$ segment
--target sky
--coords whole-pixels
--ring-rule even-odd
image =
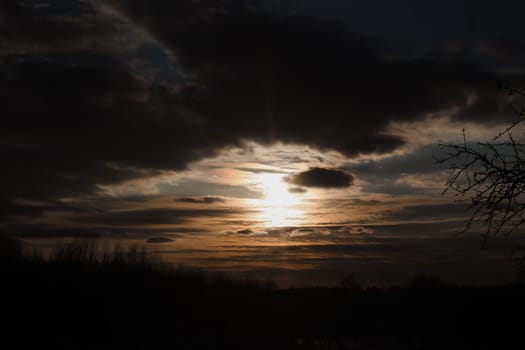
[[[462,129],[470,140],[488,140],[512,121],[521,101],[497,87],[503,84],[519,85],[525,70],[525,35],[521,18],[525,5],[522,1],[310,0],[223,1],[219,0],[5,0],[0,3],[0,150],[1,156],[0,235],[20,237],[30,245],[46,249],[67,242],[95,238],[110,244],[144,244],[171,263],[223,272],[243,278],[274,279],[280,286],[335,285],[350,273],[365,285],[404,284],[417,274],[437,275],[447,282],[478,285],[507,282],[515,276],[510,252],[522,238],[520,233],[491,239],[483,249],[479,230],[461,233],[469,205],[441,192],[451,170],[433,160],[447,155],[439,142],[463,142]]]

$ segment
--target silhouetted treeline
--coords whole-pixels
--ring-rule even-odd
[[[85,246],[69,246],[59,250],[49,259],[24,255],[20,242],[0,239],[0,263],[3,323],[1,344],[10,348],[92,349],[508,349],[513,344],[522,344],[523,315],[525,310],[524,290],[518,286],[484,288],[444,286],[435,279],[420,277],[409,287],[373,288],[307,288],[276,290],[268,283],[234,280],[218,275],[213,276],[197,270],[167,267],[140,249],[101,251]]]

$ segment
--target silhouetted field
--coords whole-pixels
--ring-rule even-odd
[[[443,286],[435,279],[417,278],[411,287],[372,288],[310,288],[275,290],[271,284],[236,280],[195,270],[169,268],[139,249],[100,252],[88,246],[70,246],[60,249],[49,259],[24,255],[21,244],[12,240],[0,240],[0,264],[2,299],[2,343],[13,349],[29,348],[70,349],[510,349],[523,342],[522,336],[525,294],[520,286],[481,288]]]

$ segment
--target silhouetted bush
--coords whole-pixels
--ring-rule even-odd
[[[341,282],[341,286],[347,290],[350,291],[354,292],[358,292],[363,291],[363,288],[357,280],[352,274],[347,274],[343,279]]]
[[[3,262],[21,259],[23,255],[23,247],[22,242],[15,239],[7,238],[0,238],[0,261]]]
[[[370,288],[351,293],[345,288],[300,288],[283,290],[275,289],[271,283],[232,279],[225,275],[207,273],[201,270],[170,266],[164,263],[155,255],[139,247],[104,249],[91,242],[60,247],[49,259],[22,256],[23,246],[17,241],[0,241],[3,257],[0,266],[2,285],[2,341],[11,348],[92,349],[358,349],[480,349],[509,348],[513,342],[520,341],[521,323],[511,321],[513,315],[521,315],[525,310],[523,288],[473,288],[444,286],[436,278],[416,277],[411,287]],[[349,290],[357,291],[353,282]]]
[[[418,275],[413,278],[411,285],[414,288],[437,288],[445,286],[437,276],[432,276]]]

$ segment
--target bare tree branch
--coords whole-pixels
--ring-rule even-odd
[[[448,164],[452,174],[446,181],[443,193],[453,192],[459,200],[470,200],[471,217],[465,223],[464,231],[469,230],[475,222],[486,226],[483,235],[484,243],[490,236],[501,234],[508,235],[517,230],[525,221],[525,140],[515,138],[511,132],[525,120],[524,112],[520,111],[517,119],[508,127],[496,135],[491,142],[470,142],[467,138],[465,130],[463,130],[463,144],[440,142],[439,147],[448,151],[448,155],[435,161],[442,164]],[[523,92],[519,91],[520,95],[525,96]],[[513,94],[519,92],[513,90]]]

